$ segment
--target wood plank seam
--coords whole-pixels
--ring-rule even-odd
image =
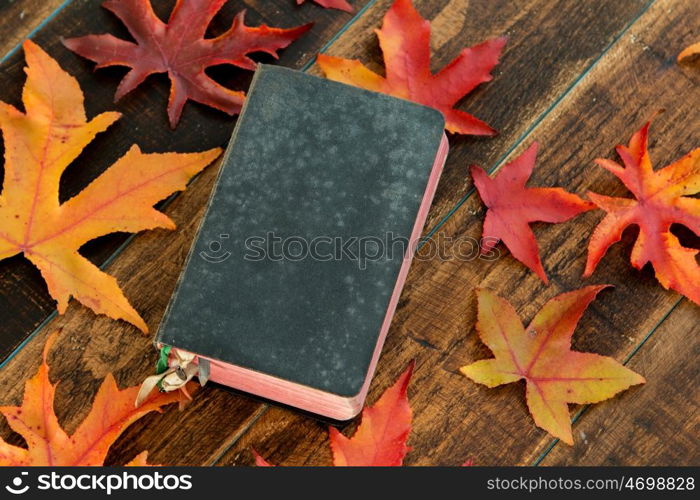
[[[355,15],[344,25],[319,49],[318,53],[323,53],[338,40],[338,38],[344,34],[352,25],[362,17],[365,12],[375,4],[378,0],[371,0],[357,11]],[[300,70],[306,72],[314,66],[316,62],[316,57],[312,57]]]
[[[622,362],[623,365],[627,366],[635,356],[651,338],[654,334],[668,319],[673,312],[678,308],[685,298],[681,296],[660,320],[629,353]],[[531,465],[535,466],[539,466],[554,449],[560,444],[560,440],[555,438],[550,443],[540,455],[535,459]],[[572,426],[582,419],[586,412],[595,405],[588,404],[581,407],[576,413],[571,420]]]
[[[217,464],[221,459],[239,440],[242,436],[246,434],[251,427],[255,425],[258,421],[269,409],[269,404],[263,404],[254,413],[245,425],[232,434],[230,440],[224,441],[217,451],[208,463],[203,465],[212,466]]]
[[[34,35],[40,31],[49,23],[63,10],[74,1],[72,0],[64,0],[64,2],[59,6],[48,16],[40,23],[34,28],[26,35],[25,39],[31,39]],[[22,43],[18,43],[18,44],[7,52],[0,60],[0,64],[4,64],[8,59],[15,55],[22,47]]]

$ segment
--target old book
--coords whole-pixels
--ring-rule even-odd
[[[210,361],[210,380],[340,421],[354,417],[361,409],[445,161],[448,148],[442,114],[431,108],[276,66],[261,65],[256,73],[226,153],[206,213],[156,338],[158,346],[168,345]]]

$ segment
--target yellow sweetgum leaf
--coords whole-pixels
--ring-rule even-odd
[[[526,329],[510,303],[487,290],[478,289],[478,330],[480,338],[494,354],[494,358],[481,360],[460,369],[463,374],[478,383],[493,387],[525,379],[527,404],[537,426],[570,445],[573,441],[568,403],[587,404],[605,400],[633,385],[645,383],[645,379],[610,357],[571,350],[571,340],[575,327],[589,304],[605,286],[591,286],[556,296],[544,305]]]
[[[154,209],[153,205],[176,191],[185,189],[188,180],[212,162],[221,153],[219,148],[199,153],[181,154],[175,153],[143,154],[136,145],[80,193],[63,203],[59,203],[59,181],[64,171],[98,133],[103,131],[121,116],[117,112],[105,112],[87,121],[83,103],[83,95],[77,81],[60,68],[57,62],[31,41],[24,42],[27,79],[23,92],[24,112],[0,101],[0,124],[5,146],[4,181],[0,195],[0,260],[22,253],[40,270],[51,295],[58,303],[59,312],[64,313],[71,296],[97,313],[132,323],[144,332],[148,330],[144,321],[129,303],[115,280],[79,254],[78,249],[92,239],[114,232],[135,232],[156,228],[174,229],[174,223],[164,214]]]

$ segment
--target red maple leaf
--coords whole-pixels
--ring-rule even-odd
[[[316,3],[326,8],[331,8],[345,11],[352,12],[353,8],[346,0],[312,0]],[[303,4],[306,0],[297,0],[297,5]]]
[[[407,394],[408,385],[415,365],[412,361],[396,382],[384,392],[374,406],[365,408],[362,413],[361,423],[352,437],[348,438],[333,427],[329,428],[331,450],[333,454],[333,466],[401,466],[405,456],[410,449],[406,444],[411,429],[412,413]],[[253,449],[252,450],[257,466],[273,466]]]
[[[472,166],[471,171],[476,187],[483,202],[488,208],[483,226],[482,253],[490,252],[496,245],[500,239],[515,257],[533,271],[547,284],[547,278],[539,256],[538,244],[528,223],[537,221],[553,223],[563,222],[581,213],[595,208],[594,204],[560,188],[529,188],[525,185],[532,173],[535,163],[538,144],[534,142],[527,150],[514,160],[506,165],[492,178],[480,167]]]
[[[231,90],[212,80],[204,71],[209,66],[229,64],[253,71],[257,64],[247,56],[254,52],[265,52],[277,58],[277,50],[284,48],[310,28],[311,24],[289,29],[272,28],[267,26],[249,27],[244,24],[244,10],[234,17],[232,28],[216,38],[204,38],[208,25],[227,0],[178,0],[166,25],[155,14],[149,0],[107,0],[101,5],[115,14],[122,21],[137,43],[120,39],[108,34],[83,36],[64,40],[64,45],[76,53],[97,63],[97,68],[112,66],[126,66],[131,68],[118,86],[115,97],[117,101],[141,84],[150,74],[168,73],[171,83],[168,112],[171,127],[176,127],[185,103],[190,99],[223,111],[231,115],[239,113],[245,96],[244,92]]]
[[[650,261],[660,283],[666,288],[672,288],[700,305],[700,267],[696,259],[697,249],[683,247],[671,230],[672,223],[682,224],[700,237],[700,200],[689,196],[700,192],[700,147],[673,163],[657,171],[653,169],[647,148],[649,123],[633,135],[628,146],[618,146],[617,151],[625,167],[611,160],[599,159],[595,162],[619,178],[636,199],[607,197],[589,191],[588,195],[594,203],[608,213],[595,229],[589,243],[588,256],[584,277],[590,276],[610,246],[620,240],[623,231],[630,225],[638,225],[639,233],[631,255],[631,264],[639,270]]]
[[[396,0],[384,17],[382,28],[376,31],[384,57],[386,72],[386,78],[375,73],[356,60],[349,60],[320,54],[316,60],[326,76],[330,79],[417,102],[441,111],[445,117],[447,130],[454,133],[476,135],[495,135],[496,131],[470,114],[453,108],[456,103],[482,83],[492,80],[490,72],[496,64],[507,38],[496,38],[463,50],[453,61],[436,74],[432,73],[430,67],[430,23],[421,17],[409,0]]]

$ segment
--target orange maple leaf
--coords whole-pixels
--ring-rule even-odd
[[[55,337],[55,333],[49,337],[44,347],[43,360],[36,375],[26,382],[22,405],[18,407],[0,407],[0,412],[5,416],[10,427],[26,440],[27,449],[11,445],[0,438],[0,466],[97,466],[102,465],[110,447],[128,426],[152,411],[161,411],[161,407],[175,402],[184,403],[187,399],[179,392],[161,393],[156,391],[137,409],[134,404],[139,386],[119,390],[111,373],[106,377],[97,393],[89,413],[72,435],[68,436],[59,423],[54,410],[55,385],[50,383],[47,356]],[[147,452],[143,452],[126,465],[146,465]]]
[[[445,117],[447,130],[454,133],[476,135],[495,135],[495,131],[486,124],[467,113],[453,108],[456,103],[480,84],[491,80],[490,70],[497,64],[500,53],[506,42],[506,38],[496,38],[464,50],[450,63],[437,74],[433,74],[430,69],[430,23],[422,18],[409,0],[396,0],[384,17],[382,28],[376,31],[384,57],[386,69],[386,78],[375,73],[356,60],[350,60],[319,54],[317,62],[328,78],[334,80],[417,102],[441,111]]]
[[[694,59],[698,56],[700,56],[700,41],[687,47],[682,51],[678,54],[677,60],[679,63],[684,62],[687,60]]]
[[[649,123],[647,123],[633,135],[628,146],[618,146],[617,151],[624,163],[624,167],[611,160],[599,159],[595,162],[619,178],[636,199],[609,197],[589,192],[590,199],[608,214],[594,230],[589,243],[588,254],[584,277],[590,276],[610,246],[619,241],[625,228],[631,225],[639,226],[639,233],[631,255],[631,264],[639,270],[648,262],[652,264],[657,279],[666,288],[675,290],[700,305],[700,268],[696,259],[697,250],[683,247],[678,239],[671,231],[672,223],[682,224],[700,237],[700,200],[689,196],[700,192],[700,147],[677,161],[657,171],[653,169],[647,148]]]
[[[487,253],[495,247],[498,241],[502,240],[514,257],[520,261],[539,276],[547,284],[547,278],[539,256],[538,244],[528,223],[538,221],[556,223],[564,222],[581,213],[595,208],[594,204],[560,188],[532,188],[524,186],[532,174],[535,163],[538,145],[534,142],[529,148],[513,161],[505,166],[493,177],[489,177],[488,173],[478,166],[472,166],[471,171],[477,191],[488,210],[484,221],[482,241],[482,253]]]
[[[478,318],[477,329],[480,337],[496,357],[479,361],[459,369],[463,374],[478,383],[493,387],[525,379],[527,403],[536,425],[570,445],[573,441],[568,403],[586,404],[602,401],[633,385],[644,383],[644,378],[609,357],[570,350],[573,332],[584,311],[604,286],[590,286],[585,288],[560,295],[547,302],[525,330],[511,303],[486,290],[478,289]]]
[[[83,96],[77,81],[61,69],[57,62],[31,41],[24,42],[27,78],[23,94],[25,113],[8,104],[0,102],[0,123],[5,147],[4,182],[0,198],[0,260],[22,253],[40,270],[51,295],[58,303],[59,312],[64,313],[71,296],[97,313],[105,314],[115,319],[124,319],[146,332],[147,326],[122,293],[115,279],[81,256],[77,249],[92,239],[114,232],[136,232],[160,227],[173,230],[174,224],[167,216],[153,208],[154,204],[176,191],[185,189],[188,180],[219,156],[221,149],[189,154],[143,154],[136,145],[80,193],[63,203],[59,203],[59,181],[65,169],[96,136],[120,117],[119,113],[107,111],[87,122],[83,104]]]
[[[415,365],[412,361],[396,382],[384,392],[375,405],[364,409],[361,422],[352,438],[347,438],[333,427],[329,428],[330,445],[333,455],[333,466],[402,466],[405,455],[410,449],[406,444],[411,428],[412,414],[407,395],[407,388]],[[255,459],[257,466],[272,466],[253,449]]]

